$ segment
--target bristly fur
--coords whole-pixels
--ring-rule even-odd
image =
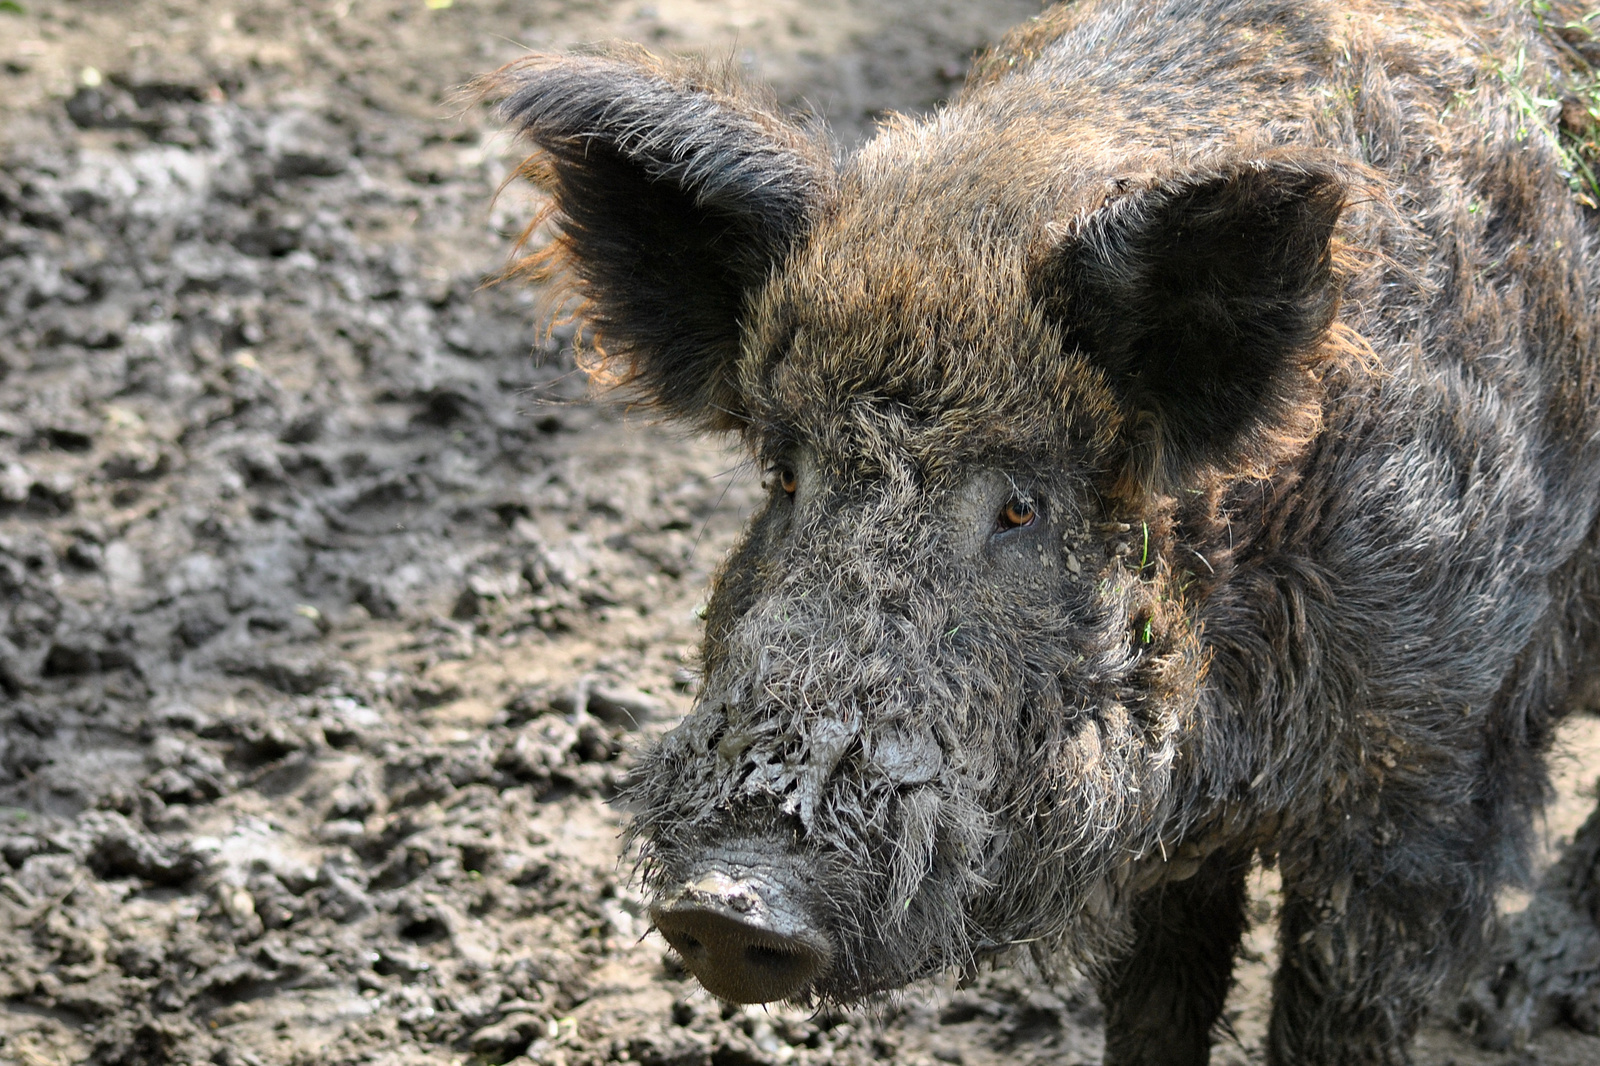
[[[613,366],[671,416],[742,434],[756,460],[783,474],[715,583],[707,620],[704,688],[692,715],[641,761],[627,792],[648,885],[666,891],[730,849],[769,849],[809,875],[796,887],[833,951],[805,996],[844,1001],[1026,941],[1066,950],[1095,973],[1106,1004],[1109,1064],[1204,1063],[1244,924],[1244,874],[1259,855],[1283,872],[1282,949],[1266,1057],[1272,1064],[1400,1064],[1426,1003],[1477,950],[1498,889],[1520,875],[1554,724],[1600,668],[1600,288],[1592,223],[1570,196],[1554,141],[1531,133],[1494,57],[1523,56],[1522,78],[1554,78],[1551,55],[1524,9],[1501,0],[1085,0],[1050,10],[980,61],[959,99],[931,117],[890,119],[875,140],[836,166],[822,142],[740,85],[637,53],[527,60],[486,83],[536,149],[528,175],[551,196],[557,266],[587,300]]]

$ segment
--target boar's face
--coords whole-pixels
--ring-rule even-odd
[[[529,268],[560,271],[577,289],[605,347],[605,369],[671,415],[742,435],[765,471],[768,497],[715,583],[707,620],[704,686],[694,712],[639,763],[628,794],[658,927],[709,991],[732,1001],[859,997],[1021,942],[1066,946],[1090,958],[1117,934],[1114,903],[1132,865],[1182,829],[1171,806],[1178,749],[1193,732],[1203,665],[1189,584],[1169,557],[1175,538],[1168,488],[1246,466],[1290,423],[1312,379],[1336,300],[1329,245],[1343,193],[1332,173],[1308,161],[1260,154],[1041,183],[1025,158],[1014,181],[966,148],[895,152],[917,129],[892,130],[840,176],[822,142],[708,72],[633,56],[525,60],[488,83],[537,152],[524,171],[550,194],[555,238]]]
[[[657,924],[711,991],[734,1000],[764,1000],[803,991],[840,998],[887,987],[1013,941],[1057,932],[1084,892],[1153,821],[1171,756],[1179,695],[1159,675],[1172,666],[1171,641],[1141,643],[1137,631],[1154,606],[1133,572],[1088,527],[1099,506],[1069,449],[1018,452],[992,448],[981,423],[962,442],[935,412],[922,417],[895,401],[838,395],[783,408],[756,443],[768,472],[768,500],[716,582],[707,619],[704,690],[692,716],[646,758],[634,778],[635,829],[647,845]],[[793,377],[803,377],[805,341],[795,341]],[[759,899],[757,915],[732,910],[744,895]]]

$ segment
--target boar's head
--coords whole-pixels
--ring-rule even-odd
[[[615,52],[577,57],[531,57],[488,78],[487,89],[535,151],[522,171],[548,194],[549,241],[523,269],[570,282],[599,336],[598,369],[671,417],[741,436],[767,474],[768,497],[714,583],[704,640],[704,685],[693,713],[640,762],[628,792],[658,928],[708,990],[731,1001],[850,999],[1023,942],[1070,948],[1091,959],[1118,935],[1117,904],[1136,864],[1184,831],[1179,787],[1206,669],[1196,618],[1198,560],[1184,555],[1176,500],[1244,475],[1305,430],[1338,294],[1330,247],[1344,184],[1314,158],[1214,146],[1197,157],[1097,158],[1062,132],[985,111],[981,98],[925,124],[896,123],[842,167],[818,130],[795,124],[722,72]]]

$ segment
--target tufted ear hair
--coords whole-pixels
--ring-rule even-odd
[[[747,302],[812,225],[833,190],[836,175],[829,146],[819,128],[799,126],[724,70],[657,59],[640,49],[596,55],[532,55],[481,79],[477,88],[535,150],[519,172],[548,194],[555,242],[521,262],[517,271],[538,278],[561,277],[574,288],[597,335],[603,376],[632,384],[646,401],[668,414],[714,430],[737,429],[746,421],[734,371]]]
[[[1333,266],[1333,232],[1345,202],[1345,184],[1331,169],[1314,161],[1270,157],[1237,161],[1128,188],[1073,222],[1033,274],[1036,295],[1061,325],[1069,345],[1105,374],[1126,417],[1130,437],[1129,484],[1172,483],[1204,464],[1249,464],[1257,444],[1291,422],[1304,399],[1341,294]]]

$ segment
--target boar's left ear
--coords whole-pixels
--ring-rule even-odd
[[[499,97],[498,110],[536,150],[520,172],[549,194],[555,242],[522,262],[521,271],[540,279],[559,274],[584,302],[583,313],[597,331],[604,375],[633,385],[650,405],[709,429],[737,429],[745,422],[734,371],[747,301],[812,224],[835,181],[830,149],[819,130],[799,127],[726,72],[687,63],[668,63],[639,50],[600,55],[531,56],[484,78],[477,86],[483,95]]]
[[[1345,198],[1345,184],[1326,167],[1297,160],[1240,161],[1128,190],[1076,221],[1035,274],[1036,293],[1063,326],[1069,343],[1104,371],[1131,428],[1133,480],[1146,484],[1179,478],[1199,464],[1237,462],[1301,400],[1322,340],[1336,313],[1340,289],[1333,270],[1332,238]]]

